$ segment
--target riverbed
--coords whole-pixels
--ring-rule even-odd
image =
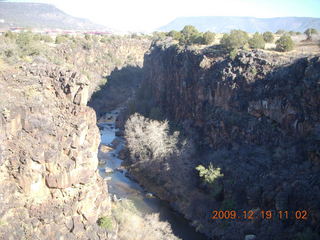
[[[99,161],[99,171],[101,176],[107,180],[109,194],[112,196],[113,200],[128,199],[133,202],[137,210],[144,214],[148,214],[155,213],[159,214],[160,220],[168,222],[171,226],[173,233],[182,240],[203,240],[207,239],[203,234],[196,232],[195,228],[189,225],[189,222],[179,213],[171,209],[168,203],[157,198],[151,193],[147,192],[137,183],[126,176],[126,169],[121,166],[122,161],[118,156],[120,151],[124,146],[124,138],[116,136],[117,128],[116,130],[115,123],[116,119],[121,109],[117,109],[107,113],[103,117],[98,120],[98,126],[100,130],[101,138],[101,142],[98,155]]]

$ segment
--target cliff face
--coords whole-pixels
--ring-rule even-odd
[[[97,151],[100,139],[94,111],[86,106],[89,88],[88,83],[80,74],[48,64],[23,64],[20,68],[3,65],[1,70],[2,76],[0,82],[1,94],[0,137],[1,141],[0,152],[0,176],[1,180],[0,193],[0,239],[99,239],[99,235],[103,234],[96,223],[98,217],[107,213],[110,209],[110,205],[106,185],[97,172]]]
[[[170,195],[170,202],[190,219],[194,220],[199,229],[212,238],[227,239],[244,239],[246,234],[254,234],[259,239],[290,239],[301,234],[308,234],[303,231],[308,227],[314,232],[319,231],[320,210],[316,200],[320,198],[319,184],[320,158],[319,150],[320,146],[320,58],[316,57],[294,59],[258,52],[240,52],[234,60],[218,56],[208,49],[197,51],[154,45],[145,58],[144,66],[146,77],[144,84],[150,88],[152,99],[168,119],[173,123],[179,123],[186,135],[196,143],[198,150],[189,163],[174,163],[176,171],[172,171],[169,177],[165,177],[160,181],[163,187],[159,191],[159,186],[152,186],[163,199]],[[277,216],[270,220],[244,221],[213,221],[209,212],[220,209],[247,210],[253,209],[268,210],[285,210],[292,211],[304,209],[308,211],[308,220],[304,221],[293,220],[281,221]],[[207,167],[210,163],[220,168],[224,175],[219,183],[221,191],[213,196],[201,183],[195,168],[199,163]],[[187,171],[188,178],[183,177],[182,171]],[[170,185],[169,180],[176,183]]]

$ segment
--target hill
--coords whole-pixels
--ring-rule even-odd
[[[61,29],[84,30],[109,30],[104,26],[95,24],[90,21],[86,19],[79,18],[73,17],[65,13],[52,5],[40,3],[11,2],[0,2],[0,29],[12,27],[20,27],[43,28],[57,28]]]
[[[313,28],[320,29],[320,18],[300,17],[290,17],[268,18],[242,17],[222,16],[203,16],[199,17],[183,17],[177,18],[168,24],[164,26],[159,28],[160,31],[181,30],[185,25],[192,25],[201,31],[226,32],[230,31],[232,29],[240,29],[249,32],[259,32],[270,31],[274,32],[280,29],[291,31],[297,31],[302,32],[309,28]]]

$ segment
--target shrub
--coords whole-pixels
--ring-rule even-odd
[[[230,58],[233,60],[236,58],[238,51],[239,50],[235,49],[231,51],[230,54]]]
[[[243,48],[248,42],[249,37],[247,33],[245,31],[239,30],[233,30],[229,33],[231,34],[224,34],[221,40],[221,44],[224,49],[230,52],[235,49]]]
[[[135,239],[162,240],[179,240],[173,234],[170,225],[166,222],[159,219],[159,214],[144,214],[137,210],[137,209],[132,201],[125,199],[118,202],[113,206],[112,210],[112,214],[119,226],[118,235],[118,239],[137,240]]]
[[[199,171],[199,175],[207,186],[211,195],[215,198],[217,198],[222,195],[220,194],[223,192],[223,188],[222,184],[218,180],[220,177],[225,176],[221,173],[221,169],[219,168],[214,168],[212,164],[210,163],[209,167],[207,168],[201,165],[197,166],[196,169],[197,170]]]
[[[280,37],[276,42],[276,50],[281,52],[285,52],[293,50],[294,46],[294,42],[292,41],[291,37],[287,35],[284,35]]]
[[[90,41],[92,39],[91,36],[92,35],[86,34],[85,33],[84,38],[88,41]]]
[[[181,32],[180,32],[173,30],[169,32],[168,35],[169,36],[173,38],[175,40],[181,41],[180,40],[182,36]]]
[[[177,147],[179,132],[175,132],[172,134],[170,134],[168,121],[164,121],[150,120],[139,114],[135,112],[127,121],[125,125],[125,135],[128,145],[129,150],[131,155],[133,159],[139,159],[141,162],[146,161],[151,161],[156,159],[160,160],[170,156],[172,154],[177,151]]]
[[[100,227],[105,229],[109,231],[111,231],[113,228],[113,222],[111,218],[106,216],[99,218],[97,222],[97,223]]]
[[[203,180],[204,182],[208,184],[212,184],[220,177],[225,176],[221,173],[221,169],[219,168],[214,168],[212,164],[210,163],[209,167],[207,168],[201,165],[197,166],[196,169],[197,170],[199,171],[199,175]]]
[[[4,55],[8,58],[9,58],[15,55],[14,50],[13,49],[9,49],[4,51]]]
[[[18,35],[16,41],[17,45],[21,48],[22,48],[30,44],[33,40],[33,36],[31,32],[23,32],[19,34]]]
[[[87,41],[86,41],[82,43],[82,47],[83,49],[88,51],[92,49],[93,48],[93,44],[91,42]]]
[[[52,43],[53,41],[53,39],[48,35],[41,35],[40,41],[41,40],[45,42]]]
[[[60,44],[66,42],[68,39],[69,38],[65,35],[59,35],[57,36],[56,37],[55,42],[56,44]]]
[[[204,44],[208,45],[213,43],[215,39],[215,33],[213,33],[209,31],[208,31],[204,33],[203,36],[203,44]]]
[[[266,31],[268,32],[263,33],[263,37],[264,41],[268,43],[272,43],[274,40],[274,36],[272,32]]]
[[[152,39],[155,40],[162,40],[166,38],[166,33],[164,32],[156,32],[158,31],[152,33]]]
[[[10,31],[7,31],[4,35],[5,37],[11,39],[15,39],[17,37],[16,34]]]
[[[295,36],[296,34],[297,33],[293,31],[290,31],[287,33],[291,36]]]
[[[312,36],[313,34],[317,34],[317,30],[313,28],[309,28],[307,29],[306,29],[304,33],[307,37],[308,38],[306,39],[311,41],[312,40]]]
[[[255,33],[251,39],[249,39],[249,44],[250,48],[257,49],[264,49],[265,45],[265,41],[262,35],[258,33]]]
[[[285,30],[279,29],[281,30],[277,30],[276,33],[276,34],[281,35],[285,34],[287,32]]]
[[[179,43],[185,45],[190,45],[200,43],[202,43],[202,35],[194,26],[190,25],[186,25],[181,31],[181,35],[182,35],[180,39]]]

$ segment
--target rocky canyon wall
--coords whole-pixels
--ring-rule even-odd
[[[320,210],[317,203],[320,198],[319,184],[320,158],[319,150],[320,132],[320,63],[319,56],[298,58],[262,51],[240,52],[232,59],[209,48],[198,50],[185,49],[174,45],[154,44],[149,53],[145,55],[144,67],[145,75],[144,85],[151,93],[151,100],[154,104],[173,125],[178,124],[185,135],[196,144],[196,153],[188,158],[168,161],[171,169],[158,175],[151,171],[143,171],[143,177],[136,175],[147,186],[161,197],[169,200],[174,207],[185,214],[199,229],[213,239],[244,239],[248,234],[257,239],[291,239],[303,236],[317,237],[316,232],[320,230],[319,220]],[[212,220],[211,210],[253,210],[258,213],[262,210],[272,210],[275,214],[281,210],[295,211],[304,209],[308,212],[308,219],[304,221],[293,219],[286,221],[279,219],[278,215],[271,219],[241,220]],[[195,168],[200,164],[206,167],[210,164],[221,169],[223,175],[214,191],[204,185]]]
[[[105,233],[96,225],[97,218],[111,211],[106,184],[97,172],[97,151],[100,139],[94,110],[86,106],[89,95],[89,82],[78,73],[48,64],[24,64],[19,67],[8,66],[1,71],[3,75],[0,82],[1,94],[0,137],[1,142],[0,153],[0,174],[1,178],[0,195],[0,239],[96,239],[105,238]]]

